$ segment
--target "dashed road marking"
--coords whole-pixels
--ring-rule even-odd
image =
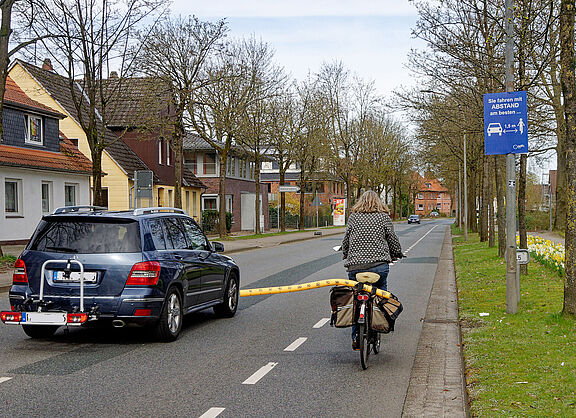
[[[224,408],[215,407],[211,408],[198,418],[212,418],[216,417],[226,409]]]
[[[315,328],[320,328],[330,321],[330,318],[324,318],[320,320],[312,327]]]
[[[0,383],[2,383],[8,381],[12,379],[12,377],[0,377]]]
[[[262,367],[251,376],[242,383],[245,384],[251,384],[251,385],[255,384],[275,367],[278,363],[274,362],[271,362],[266,365]]]
[[[287,347],[283,350],[286,351],[294,351],[308,339],[305,337],[301,337],[297,339]]]

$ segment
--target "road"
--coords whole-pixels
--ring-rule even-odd
[[[412,366],[445,232],[450,221],[438,219],[417,225],[396,224],[396,230],[408,258],[392,266],[388,281],[389,290],[398,296],[404,307],[393,334],[383,336],[382,353],[371,357],[368,371],[361,370],[358,352],[351,350],[350,329],[332,329],[326,319],[330,317],[329,288],[287,294],[241,298],[238,315],[231,319],[216,319],[211,310],[187,316],[181,338],[172,344],[156,343],[140,331],[131,329],[75,329],[67,333],[62,329],[50,340],[30,340],[19,327],[0,325],[0,416],[205,416],[236,417],[365,416],[400,417]],[[239,253],[232,256],[241,267],[241,287],[246,288],[293,284],[321,279],[346,277],[340,253],[334,253],[332,247],[340,243],[341,235]],[[7,296],[0,293],[0,309],[9,309]]]

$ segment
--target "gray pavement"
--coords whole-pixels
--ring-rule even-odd
[[[467,394],[465,388],[464,367],[461,348],[461,339],[458,318],[457,291],[452,252],[451,229],[447,229],[426,313],[423,319],[423,326],[412,371],[408,390],[403,409],[403,416],[410,417],[432,416],[457,417],[469,417]],[[332,235],[340,235],[346,230],[342,228],[320,229],[321,236],[314,230],[261,238],[224,241],[225,253],[230,254],[253,249],[272,247],[291,242],[316,239]],[[0,275],[0,292],[7,292],[12,280],[12,271]],[[23,246],[3,247],[5,253],[17,256],[22,250]],[[217,241],[217,237],[211,237],[213,241]]]
[[[528,235],[538,236],[550,241],[556,244],[560,244],[565,245],[565,240],[562,236],[557,233],[553,231],[530,231],[532,232],[527,232]]]
[[[461,347],[461,336],[458,315],[457,289],[453,259],[451,230],[447,228],[433,286],[426,313],[411,376],[403,411],[403,417],[469,417],[467,393],[465,389],[464,366]]]

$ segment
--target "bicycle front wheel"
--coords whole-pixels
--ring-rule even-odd
[[[358,329],[358,333],[360,353],[361,364],[363,369],[367,369],[368,365],[368,360],[370,352],[369,329],[367,323],[362,323],[364,324],[359,324]]]

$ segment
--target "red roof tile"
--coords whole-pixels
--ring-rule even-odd
[[[91,174],[92,168],[92,162],[87,158],[68,140],[64,140],[60,142],[60,152],[55,152],[5,145],[0,145],[0,165],[5,166],[11,166],[25,168],[29,168],[85,174]]]
[[[27,96],[23,90],[8,76],[6,82],[6,91],[5,89],[4,99],[7,104],[13,104],[23,106],[28,108],[35,109],[43,113],[48,113],[53,115],[57,115],[61,117],[65,117],[64,115],[47,106],[36,101]]]

